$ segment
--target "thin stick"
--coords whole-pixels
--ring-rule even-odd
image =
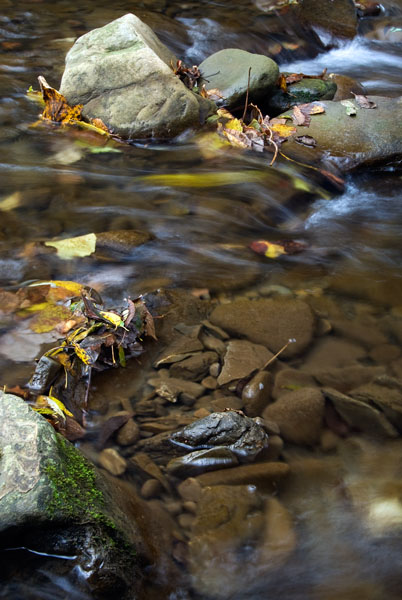
[[[250,81],[251,67],[249,67],[248,76],[248,80],[246,97],[243,115],[242,118],[243,123],[246,115],[248,104],[249,91]]]
[[[290,344],[295,342],[297,340],[293,339],[289,339],[287,343],[273,356],[267,361],[261,369],[262,371],[266,369],[272,362],[276,360],[276,359],[289,345]]]

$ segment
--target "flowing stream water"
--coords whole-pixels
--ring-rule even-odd
[[[279,160],[269,169],[266,157],[236,151],[211,157],[186,136],[168,144],[132,144],[118,154],[91,153],[75,137],[56,130],[30,127],[36,120],[40,109],[25,96],[29,85],[38,88],[37,77],[42,74],[53,87],[58,88],[67,51],[79,35],[132,11],[146,22],[187,65],[198,64],[210,54],[225,47],[235,47],[272,56],[285,71],[319,74],[324,68],[358,79],[370,94],[396,97],[402,94],[402,1],[386,0],[381,17],[361,20],[359,36],[326,51],[305,41],[284,16],[275,17],[250,0],[230,1],[192,0],[94,1],[1,0],[0,31],[0,286],[10,288],[30,279],[73,279],[98,287],[109,302],[162,287],[201,290],[215,298],[239,294],[273,284],[303,291],[327,290],[388,311],[402,305],[402,227],[401,168],[375,168],[347,175],[345,190],[337,194],[296,164]],[[287,569],[265,584],[259,582],[251,598],[279,598],[283,600],[349,598],[401,598],[400,563],[392,542],[360,536],[351,512],[344,513],[340,501],[328,495],[309,494],[298,514],[316,515],[316,521],[307,519],[297,557]],[[121,229],[148,230],[156,238],[117,262],[53,261],[46,255],[32,255],[32,244],[55,237],[68,237]],[[0,341],[1,384],[23,384],[29,376],[39,347],[29,347],[29,334],[13,335],[6,320],[2,325]],[[309,242],[309,252],[283,261],[263,260],[247,247],[253,240],[273,240],[291,236]],[[53,587],[29,592],[28,598],[84,598],[70,587],[67,580],[48,574]],[[384,446],[382,462],[367,458],[374,479],[385,465],[396,462]],[[97,388],[122,392],[127,382],[120,383],[114,372],[111,386],[103,375]],[[165,174],[183,175],[174,186]],[[380,588],[386,579],[390,583],[385,597]],[[311,554],[308,566],[303,562],[303,552]],[[365,581],[379,590],[368,592]],[[308,595],[313,581],[317,595]],[[188,597],[177,592],[171,599]],[[160,175],[156,181],[143,176]]]

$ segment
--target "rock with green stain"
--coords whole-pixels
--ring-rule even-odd
[[[277,89],[271,96],[268,101],[268,114],[274,115],[284,111],[294,105],[308,103],[320,100],[331,100],[334,96],[337,90],[337,86],[335,82],[331,80],[304,78],[301,81],[288,85],[287,92]],[[289,73],[284,73],[285,77]]]
[[[0,434],[2,453],[0,460],[0,532],[13,525],[37,524],[47,521],[94,522],[113,523],[105,511],[104,496],[97,483],[97,476],[93,467],[73,445],[56,433],[48,422],[19,397],[1,392],[0,397]]]

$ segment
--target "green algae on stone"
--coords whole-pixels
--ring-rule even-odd
[[[49,479],[52,495],[46,503],[46,511],[51,518],[61,514],[65,517],[73,519],[78,519],[83,522],[87,521],[102,523],[110,527],[115,528],[114,522],[103,514],[103,508],[105,503],[103,493],[97,488],[95,469],[78,450],[61,436],[57,436],[57,443],[59,450],[59,455],[62,461],[57,463],[49,459],[44,469]]]

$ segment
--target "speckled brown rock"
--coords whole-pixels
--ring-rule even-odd
[[[315,388],[305,388],[282,395],[275,403],[268,406],[263,413],[263,417],[274,420],[279,426],[281,431],[281,436],[287,441],[298,444],[309,445],[314,445],[319,441],[324,413],[324,409],[325,403],[321,391]]]
[[[302,353],[310,344],[312,340],[315,319],[311,308],[304,302],[298,299],[272,298],[273,299],[249,300],[241,300],[217,306],[210,315],[210,321],[235,336],[244,337],[255,343],[264,345],[275,354],[291,339],[295,339],[283,353],[281,357],[291,357]]]

